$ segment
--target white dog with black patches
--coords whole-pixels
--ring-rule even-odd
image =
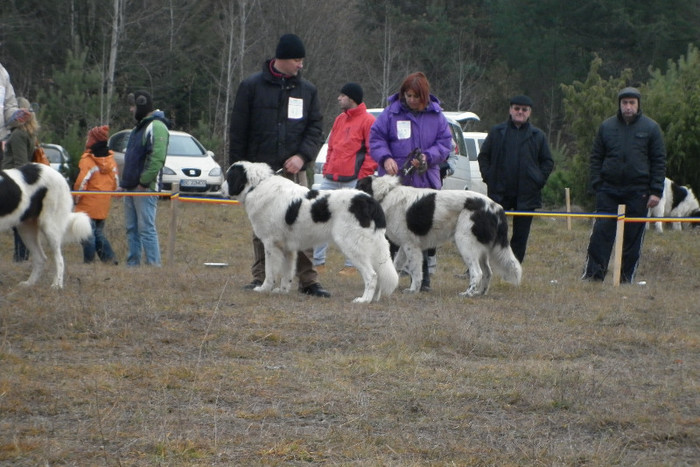
[[[23,241],[29,250],[32,263],[32,270],[28,280],[21,282],[21,285],[30,286],[36,283],[41,274],[47,259],[40,240],[40,232],[46,241],[53,255],[55,271],[52,287],[58,289],[63,288],[64,262],[60,246],[65,242],[79,242],[90,237],[92,230],[89,217],[84,213],[73,212],[73,201],[69,187],[62,175],[50,167],[42,164],[27,164],[19,168],[0,171],[0,232],[16,227]]]
[[[691,188],[687,186],[682,186],[677,184],[668,178],[666,178],[664,184],[664,190],[659,204],[649,210],[649,217],[674,217],[678,218],[685,217],[700,217],[700,205]],[[663,233],[663,222],[655,222],[655,228],[658,233]],[[681,222],[672,222],[673,230],[682,230]]]
[[[508,224],[503,208],[486,196],[468,190],[437,190],[402,186],[397,176],[370,176],[358,181],[357,188],[371,194],[383,207],[387,220],[387,235],[389,240],[401,248],[395,259],[397,263],[402,260],[401,254],[405,255],[412,281],[408,292],[418,292],[422,279],[422,251],[436,247],[453,239],[469,271],[470,281],[469,286],[462,296],[471,296],[487,294],[492,274],[491,266],[506,281],[516,285],[521,282],[522,268],[512,251],[507,238]]]
[[[289,292],[295,273],[297,252],[332,240],[358,270],[364,282],[364,294],[352,300],[357,303],[366,303],[392,294],[398,283],[398,275],[391,260],[389,245],[385,237],[386,220],[380,204],[364,192],[352,189],[325,191],[310,190],[282,176],[276,176],[268,164],[241,161],[232,165],[227,172],[229,195],[243,203],[255,234],[263,243],[265,248],[265,280],[255,291]]]

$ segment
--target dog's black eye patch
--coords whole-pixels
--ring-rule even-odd
[[[302,203],[302,199],[294,199],[289,205],[286,211],[285,220],[286,224],[291,226],[295,223],[299,216],[300,208]]]
[[[22,194],[20,187],[16,184],[14,180],[6,176],[4,171],[0,173],[0,216],[4,216],[16,210],[20,202]]]
[[[314,223],[325,223],[329,221],[331,217],[331,212],[329,206],[328,200],[328,196],[324,196],[312,203],[310,211],[311,217]]]
[[[436,193],[430,193],[414,202],[407,210],[406,214],[407,228],[413,233],[419,236],[426,236],[432,229],[436,203]]]
[[[30,203],[29,207],[25,210],[20,219],[23,221],[36,218],[40,215],[43,205],[43,200],[45,199],[48,189],[45,187],[40,187],[31,197]]]
[[[245,168],[239,165],[235,164],[228,169],[226,177],[229,189],[229,196],[236,196],[240,194],[243,190],[248,182],[246,173]]]
[[[359,223],[363,228],[367,228],[371,226],[372,221],[375,225],[375,229],[382,229],[386,228],[386,220],[384,212],[379,202],[368,196],[358,194],[352,198],[349,208],[349,212],[353,214]]]

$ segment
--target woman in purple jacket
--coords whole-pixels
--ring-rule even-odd
[[[388,105],[378,117],[371,129],[370,138],[370,152],[379,165],[378,174],[400,175],[403,185],[440,189],[442,185],[439,168],[441,163],[447,160],[451,149],[452,139],[447,120],[441,111],[439,100],[430,93],[430,86],[427,78],[421,71],[410,75],[404,80],[398,93],[388,98]],[[420,159],[411,157],[415,149],[420,155]],[[414,169],[408,170],[408,165],[412,165]]]
[[[408,76],[403,82],[398,93],[388,99],[388,105],[377,118],[370,131],[370,152],[377,163],[379,175],[398,175],[403,185],[424,188],[440,189],[442,185],[440,174],[440,164],[446,161],[451,150],[452,138],[448,123],[442,112],[438,99],[430,93],[430,87],[426,76],[419,71]],[[430,277],[428,269],[428,256],[435,255],[435,249],[423,252],[423,280],[421,291],[430,291]],[[392,245],[392,253],[399,249]]]

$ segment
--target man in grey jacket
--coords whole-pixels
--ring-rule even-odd
[[[647,217],[648,209],[657,205],[662,195],[665,177],[666,153],[662,132],[659,126],[654,120],[642,115],[640,90],[627,86],[618,93],[618,114],[604,121],[599,128],[593,146],[590,162],[590,183],[596,194],[596,212],[607,213],[616,213],[619,205],[626,205],[626,217]],[[589,244],[583,280],[604,281],[616,233],[616,218],[600,218],[595,220]],[[638,264],[645,230],[645,223],[626,223],[624,230],[621,275],[621,283],[633,282]]]

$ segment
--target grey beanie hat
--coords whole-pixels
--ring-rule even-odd
[[[632,87],[624,87],[618,94],[618,102],[624,97],[630,97],[637,98],[638,101],[641,102],[641,95],[640,91],[636,88]]]

